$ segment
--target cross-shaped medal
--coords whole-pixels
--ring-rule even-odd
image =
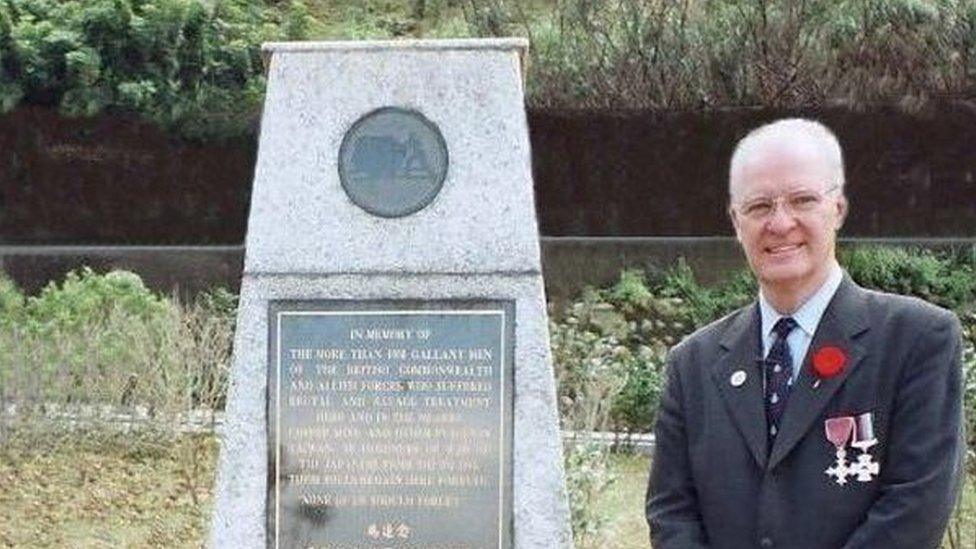
[[[836,453],[836,460],[835,464],[826,470],[825,474],[835,478],[838,485],[844,485],[848,482],[847,477],[851,475],[857,474],[857,471],[848,466],[846,460],[846,451],[840,448]]]
[[[835,418],[830,418],[825,421],[825,428],[826,438],[835,446],[835,463],[824,472],[830,477],[834,477],[839,485],[843,485],[847,483],[847,477],[857,473],[846,464],[846,446],[854,431],[855,422],[853,417],[839,417]]]

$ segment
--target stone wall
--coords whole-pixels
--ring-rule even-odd
[[[542,234],[550,236],[643,236],[732,235],[726,209],[728,159],[737,140],[755,126],[783,116],[803,116],[819,118],[836,132],[844,150],[851,210],[843,234],[860,237],[921,237],[976,236],[976,103],[956,102],[926,113],[909,115],[887,106],[856,112],[845,109],[827,109],[817,112],[783,112],[743,109],[697,113],[535,112],[531,118],[535,178]]]
[[[845,150],[852,211],[843,234],[864,237],[976,237],[976,103],[957,101],[920,114],[905,114],[890,106],[856,112],[840,108],[804,113],[741,109],[698,113],[529,111],[540,232],[547,236],[725,236],[732,234],[724,211],[727,163],[734,141],[755,125],[777,117],[791,115],[818,116],[837,131]],[[115,115],[86,120],[62,118],[48,108],[24,107],[0,118],[0,240],[0,244],[238,244],[243,241],[256,148],[255,139],[203,144],[180,140],[141,120]]]
[[[101,116],[91,119],[70,119],[59,116],[54,110],[36,107],[22,107],[0,118],[0,228],[0,244],[191,244],[240,243],[243,238],[256,146],[252,139],[206,144],[185,141],[172,137],[147,122],[124,116]]]

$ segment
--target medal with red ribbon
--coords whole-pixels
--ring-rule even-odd
[[[825,422],[825,432],[827,440],[833,444],[836,450],[835,455],[835,463],[825,471],[827,475],[834,478],[838,485],[843,485],[847,483],[847,477],[856,473],[848,465],[846,461],[846,447],[854,432],[855,428],[855,419],[852,417],[837,417],[833,418],[828,418]]]

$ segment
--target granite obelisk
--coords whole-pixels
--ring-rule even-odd
[[[265,45],[269,75],[252,196],[229,396],[221,449],[211,541],[214,547],[491,547],[550,548],[571,546],[541,267],[523,89],[524,39],[382,42],[282,43]]]

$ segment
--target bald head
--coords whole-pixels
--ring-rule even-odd
[[[729,174],[729,200],[734,202],[740,193],[743,178],[754,165],[781,159],[785,160],[799,158],[818,163],[828,172],[830,180],[823,183],[839,186],[842,194],[845,181],[842,152],[836,136],[824,125],[815,121],[797,118],[777,120],[755,129],[739,141],[732,156]]]

